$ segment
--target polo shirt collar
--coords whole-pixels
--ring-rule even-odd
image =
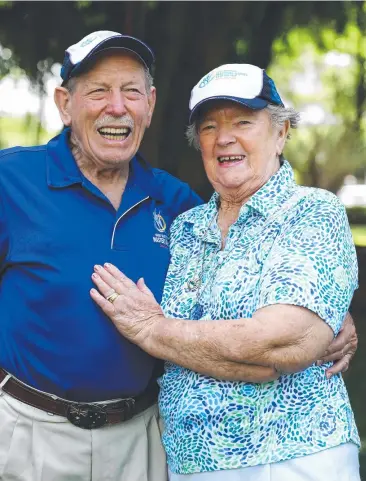
[[[68,143],[68,140],[70,129],[65,128],[60,134],[49,141],[47,145],[47,182],[50,187],[60,188],[69,186],[76,183],[83,183],[83,177],[80,170],[75,161]]]
[[[144,158],[141,153],[138,152],[135,156],[130,163],[130,173],[129,177],[128,182],[137,187],[152,198],[158,201],[164,201],[164,194],[161,185],[158,181],[155,174],[154,170]]]
[[[220,244],[221,240],[221,236],[217,224],[217,219],[219,204],[219,195],[215,191],[208,203],[192,211],[193,215],[193,218],[188,218],[188,222],[193,223],[193,234],[200,239],[210,243]]]
[[[68,142],[70,129],[66,127],[60,134],[49,141],[47,145],[47,182],[50,187],[63,188],[78,183],[83,184],[85,179],[76,162],[73,156]],[[163,201],[163,194],[158,183],[153,169],[145,160],[140,153],[137,153],[130,163],[130,173],[127,185],[141,191],[141,193],[157,200]]]
[[[268,218],[273,215],[282,207],[285,201],[292,193],[296,185],[293,170],[288,161],[285,160],[279,170],[269,179],[267,183],[254,194],[241,208],[237,223],[244,223],[251,211],[255,211],[265,218]],[[186,220],[193,224],[193,233],[198,237],[204,239],[209,242],[218,242],[217,236],[216,221],[219,205],[219,195],[215,191],[209,202],[200,209],[195,209],[193,217]]]
[[[285,201],[293,191],[296,185],[294,177],[294,173],[292,168],[288,161],[284,160],[283,164],[277,172],[270,178],[268,182],[253,195],[245,205],[253,209],[266,218],[268,218],[275,214],[283,205]]]

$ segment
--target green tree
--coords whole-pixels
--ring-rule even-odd
[[[348,4],[358,2],[288,2],[284,1],[240,2],[107,2],[19,2],[0,2],[0,44],[10,49],[17,63],[42,89],[43,67],[50,68],[53,62],[62,60],[65,48],[93,30],[108,29],[135,35],[146,40],[157,53],[156,72],[156,84],[158,88],[158,101],[152,125],[144,139],[143,152],[154,165],[164,168],[190,182],[202,195],[207,196],[211,189],[206,180],[200,160],[200,156],[188,147],[183,135],[187,121],[189,92],[197,80],[211,69],[221,64],[241,61],[256,64],[264,68],[271,62],[273,41],[295,24],[316,26],[331,22],[337,32],[343,30]]]
[[[27,73],[41,92],[45,75],[55,61],[61,62],[65,48],[93,30],[107,29],[134,35],[146,40],[157,54],[155,82],[158,88],[158,102],[152,125],[144,140],[143,151],[150,162],[185,179],[206,198],[212,189],[206,181],[199,154],[189,149],[183,135],[188,117],[188,101],[192,86],[209,70],[223,63],[248,62],[270,69],[283,95],[299,109],[306,105],[321,103],[330,123],[308,125],[301,129],[288,144],[287,153],[304,182],[336,190],[344,174],[364,168],[365,128],[365,1],[323,1],[196,2],[107,2],[8,2],[0,1],[0,43],[6,51],[0,51],[0,78],[16,65]],[[364,402],[366,391],[363,368],[365,328],[359,323],[361,345],[347,380],[361,433],[366,434],[366,418],[364,414]],[[294,76],[302,75],[312,63],[324,87],[312,97],[295,93],[293,85]],[[354,310],[356,321],[364,316],[366,279],[366,253],[359,249],[360,271],[360,288],[355,297]],[[324,56],[330,50],[352,58],[348,70],[324,65]]]
[[[304,184],[322,187],[336,192],[348,173],[361,174],[364,178],[366,138],[365,108],[366,84],[365,68],[366,62],[365,18],[366,12],[364,1],[348,6],[345,27],[341,33],[337,33],[330,25],[317,26],[316,34],[311,28],[295,27],[273,43],[274,58],[270,71],[281,87],[282,94],[298,109],[307,111],[306,122],[288,145],[286,153],[296,167]],[[303,79],[301,87],[296,88],[302,75]]]

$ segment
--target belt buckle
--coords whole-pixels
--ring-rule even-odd
[[[67,419],[74,425],[80,428],[85,429],[93,429],[101,427],[107,424],[107,413],[104,408],[106,406],[100,406],[93,404],[78,404],[74,403],[69,406],[67,410]]]

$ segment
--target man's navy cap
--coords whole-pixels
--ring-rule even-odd
[[[97,31],[88,35],[77,43],[71,46],[65,51],[65,55],[61,71],[61,77],[63,80],[63,84],[72,77],[81,73],[91,59],[96,55],[105,50],[122,49],[132,52],[138,57],[149,71],[153,64],[155,59],[153,51],[142,41],[134,37],[111,31]]]
[[[189,106],[190,110],[189,122],[194,121],[201,106],[212,100],[229,100],[243,105],[254,110],[260,110],[265,108],[269,104],[278,105],[284,107],[284,105],[272,79],[268,76],[264,70],[256,66],[249,64],[227,64],[219,67],[213,70],[203,77],[192,90]]]

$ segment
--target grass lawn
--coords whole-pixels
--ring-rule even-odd
[[[351,228],[353,236],[354,241],[357,246],[365,247],[366,245],[366,225],[351,225]]]

